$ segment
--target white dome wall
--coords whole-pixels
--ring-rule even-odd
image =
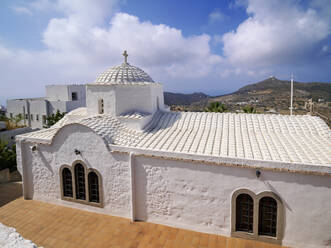
[[[113,86],[109,85],[87,85],[86,90],[86,102],[87,112],[89,115],[94,114],[98,114],[99,100],[99,99],[103,99],[104,103],[104,113],[107,114],[116,115],[116,101],[115,90]]]
[[[110,114],[116,116],[129,112],[134,111],[153,114],[157,109],[159,104],[159,109],[164,109],[164,102],[163,89],[161,84],[149,83],[147,84],[119,84],[101,85],[93,84],[87,85],[87,110],[88,114],[98,114],[98,103],[99,99],[103,99],[104,103],[104,114]]]

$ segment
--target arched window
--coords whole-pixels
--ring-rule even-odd
[[[241,231],[253,233],[253,219],[254,205],[253,200],[251,196],[247,194],[241,194],[237,196],[236,201],[236,231]]]
[[[85,183],[85,171],[83,165],[82,165],[78,163],[78,164],[75,165],[75,177],[76,195],[76,199],[86,200]]]
[[[157,104],[157,110],[159,110],[159,97],[157,97],[156,106]]]
[[[98,102],[98,112],[99,114],[103,114],[104,112],[104,100],[103,99],[99,99]]]
[[[66,197],[71,197],[72,199],[73,195],[72,179],[72,175],[70,169],[66,168],[65,167],[62,171],[62,180],[63,196]]]
[[[99,197],[99,182],[97,174],[95,172],[91,172],[88,174],[88,178],[89,196],[89,200],[90,202],[94,202],[98,203],[100,202]]]
[[[103,207],[103,199],[102,176],[96,169],[92,168],[87,168],[84,161],[77,160],[73,162],[72,167],[66,165],[62,165],[59,171],[61,190],[61,199],[73,202],[77,202],[81,204],[86,204],[92,206],[99,207]]]
[[[259,224],[258,231],[259,235],[263,235],[276,237],[277,223],[277,204],[276,200],[271,197],[264,197],[260,199],[259,204]]]

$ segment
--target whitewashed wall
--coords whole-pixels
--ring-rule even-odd
[[[329,176],[304,175],[291,173],[277,173],[263,170],[260,178],[256,177],[255,170],[249,169],[190,163],[141,157],[137,157],[133,160],[135,164],[136,198],[136,215],[137,219],[167,224],[183,228],[229,236],[231,231],[231,196],[237,189],[248,189],[257,194],[264,191],[272,191],[282,199],[285,210],[285,227],[283,245],[298,247],[326,247],[327,242],[331,241],[331,181]]]
[[[29,107],[31,128],[37,128],[42,129],[44,124],[43,123],[43,116],[47,116],[48,114],[48,102],[44,99],[32,99],[30,100],[29,101]],[[33,115],[33,118],[31,118],[31,115]],[[37,114],[38,116],[38,121],[37,118]]]
[[[153,113],[153,109],[151,95],[151,91],[152,85],[135,85],[137,86],[116,85],[116,114],[119,115],[124,114],[130,111],[139,111],[149,113]]]
[[[104,104],[104,114],[111,114],[116,116],[132,111],[137,111],[149,113],[154,113],[157,108],[156,99],[159,98],[159,103],[160,109],[164,109],[164,105],[162,85],[157,84],[135,85],[119,85],[87,85],[87,99],[86,103],[88,114],[98,114],[98,100],[103,98]]]
[[[25,118],[25,115],[30,113],[27,111],[29,110],[28,103],[29,102],[25,99],[10,99],[8,100],[7,101],[7,111],[6,115],[9,119],[11,117],[11,113],[13,117],[14,117],[19,114],[22,114],[23,118],[23,119],[20,124],[23,125],[29,125],[29,120]]]
[[[103,99],[104,103],[104,112],[105,114],[109,114],[116,115],[116,101],[115,92],[113,87],[108,85],[87,85],[86,88],[86,105],[88,114],[98,114],[98,108],[99,104],[98,103],[99,99]]]
[[[263,170],[260,178],[256,177],[255,170],[251,169],[192,163],[139,156],[133,156],[132,162],[134,183],[133,187],[134,199],[133,205],[136,219],[205,232],[229,236],[231,228],[231,195],[238,189],[249,189],[257,194],[266,191],[271,191],[278,195],[283,201],[285,213],[285,227],[283,245],[294,247],[327,247],[326,243],[331,241],[331,179],[327,176],[306,175],[290,173],[279,173]],[[22,153],[25,170],[24,181],[24,193],[26,197],[75,207],[130,218],[131,214],[131,179],[129,154],[121,153],[112,153],[108,151],[102,139],[88,128],[80,125],[75,124],[64,127],[54,140],[52,146],[45,146],[39,145],[36,152],[31,152],[31,144],[24,144]],[[103,177],[104,201],[103,209],[60,200],[59,167],[63,164],[70,164],[77,159],[84,160],[89,167],[97,169]],[[74,155],[74,149],[80,150],[82,155]],[[20,163],[23,161],[19,158],[19,169],[22,170]],[[19,156],[22,152],[18,150]]]
[[[23,160],[18,159],[18,168],[21,173],[23,169],[21,166],[22,160],[24,169],[23,183],[24,187],[24,196],[27,198],[67,205],[79,208],[126,217],[130,217],[131,209],[131,197],[129,158],[127,155],[109,153],[102,139],[88,128],[80,125],[70,125],[63,128],[54,139],[52,146],[39,145],[37,151],[32,152],[31,149],[32,144],[24,143],[22,152]],[[89,168],[93,168],[99,171],[102,175],[104,194],[104,208],[98,208],[80,204],[61,200],[59,167],[64,164],[70,165],[76,160],[83,160]],[[74,149],[80,150],[82,155],[75,155]],[[21,150],[17,152],[21,155]],[[19,145],[16,146],[20,149]]]
[[[42,116],[48,116],[52,114],[55,114],[58,109],[61,112],[69,112],[79,107],[86,107],[86,85],[47,85],[46,88],[46,98],[35,98],[19,99],[7,100],[7,115],[9,118],[11,113],[14,116],[21,114],[25,117],[24,118],[20,124],[28,126],[34,129],[37,128],[42,129],[44,125],[42,120]],[[71,92],[77,92],[78,100],[72,101]],[[39,120],[36,119],[38,114]],[[27,115],[28,119],[24,116]]]
[[[47,85],[45,86],[46,94],[46,98],[50,101],[59,101],[57,100],[64,101],[70,101],[71,99],[68,92],[68,86],[66,85]]]

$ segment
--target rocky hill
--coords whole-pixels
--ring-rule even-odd
[[[227,104],[234,105],[243,105],[248,104],[269,109],[284,110],[288,110],[290,99],[290,81],[280,80],[274,77],[271,77],[260,82],[248,85],[239,89],[235,92],[227,95],[214,97],[210,101],[220,101]],[[306,101],[307,101],[311,98],[316,102],[331,102],[331,83],[322,83],[316,82],[308,83],[294,82],[294,106],[297,108],[303,107]]]
[[[195,102],[207,102],[210,97],[210,96],[200,92],[198,93],[186,94],[178,93],[164,92],[164,98],[165,104],[169,106],[176,105],[183,105],[188,106]]]
[[[230,94],[212,97],[203,93],[183,94],[165,92],[165,103],[170,106],[173,110],[192,111],[203,111],[206,106],[211,102],[218,101],[223,103],[227,106],[229,111],[242,111],[243,106],[250,105],[255,107],[259,113],[269,112],[285,114],[289,114],[290,96],[290,81],[278,79],[274,77],[271,77],[262,81],[245,86]],[[294,104],[295,114],[306,114],[307,110],[305,107],[306,102],[312,98],[315,103],[316,109],[318,108],[323,109],[323,114],[325,114],[331,118],[331,108],[330,104],[331,100],[331,83],[312,82],[310,83],[294,82]]]
[[[257,83],[251,84],[241,88],[236,92],[232,94],[238,94],[253,93],[257,94],[260,92],[264,94],[265,90],[278,94],[281,93],[290,94],[290,81],[280,80],[274,77],[271,77],[267,79]],[[320,99],[322,98],[327,101],[331,101],[331,83],[321,83],[317,82],[307,83],[294,82],[294,89],[298,96],[304,96],[304,97]]]

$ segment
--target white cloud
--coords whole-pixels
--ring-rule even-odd
[[[311,7],[305,10],[295,4],[297,2],[288,0],[280,1],[272,0],[268,1],[248,0],[247,13],[251,16],[240,24],[236,30],[227,33],[223,35],[223,41],[224,45],[223,50],[225,56],[230,63],[237,66],[249,66],[253,67],[271,65],[275,65],[303,60],[310,56],[315,51],[317,46],[331,34],[331,23],[330,16],[321,15],[317,10]]]
[[[14,6],[10,8],[16,12],[16,13],[23,14],[32,15],[32,12],[29,8],[21,6]]]
[[[37,12],[44,11],[56,11],[58,7],[55,3],[49,0],[34,0],[36,1],[28,2],[24,2],[19,6],[16,5],[11,7],[14,11],[21,14],[25,14],[32,15]]]
[[[0,70],[6,70],[7,79],[12,82],[11,87],[24,90],[25,94],[30,95],[36,92],[43,93],[43,85],[48,83],[71,83],[75,82],[86,83],[95,79],[97,75],[108,67],[121,63],[123,59],[122,54],[123,50],[128,50],[129,56],[129,62],[142,68],[148,72],[158,81],[169,79],[187,79],[208,76],[222,61],[221,57],[210,52],[210,36],[205,34],[185,37],[180,30],[163,24],[156,25],[148,21],[142,22],[138,17],[124,13],[116,12],[116,1],[100,1],[58,0],[53,7],[65,17],[51,19],[41,37],[46,48],[42,51],[0,49]],[[31,11],[44,10],[49,2],[45,1],[36,1],[43,4],[33,6]],[[29,89],[25,86],[29,82]]]
[[[311,74],[308,69],[311,64],[302,62],[316,50],[319,56],[329,56],[329,45],[322,42],[330,35],[330,17],[327,13],[328,6],[322,6],[331,2],[326,0],[313,0],[307,10],[299,7],[289,0],[279,1],[272,0],[268,1],[246,0],[236,1],[236,7],[245,5],[249,18],[239,25],[236,30],[223,35],[215,34],[212,38],[208,35],[184,36],[181,30],[162,24],[157,25],[147,21],[141,21],[138,17],[124,13],[118,12],[118,0],[59,0],[55,1],[45,0],[37,0],[18,7],[24,7],[33,14],[45,11],[51,11],[59,17],[50,19],[41,37],[46,48],[37,51],[3,47],[0,42],[0,72],[4,83],[0,83],[0,101],[12,97],[43,96],[44,84],[79,83],[87,83],[93,81],[97,75],[110,66],[117,65],[123,61],[122,52],[128,49],[130,63],[140,67],[150,74],[155,80],[163,83],[166,90],[183,91],[187,92],[200,90],[213,94],[217,94],[214,90],[232,90],[244,83],[254,82],[272,74],[282,77],[278,73],[288,73],[287,66],[299,62],[303,63],[301,73]],[[211,52],[211,43],[217,48],[223,45],[224,58]],[[216,14],[209,17],[219,21],[220,16]]]
[[[226,15],[222,13],[219,9],[214,9],[209,15],[208,17],[210,25],[211,24],[216,23],[225,19],[226,17]]]

